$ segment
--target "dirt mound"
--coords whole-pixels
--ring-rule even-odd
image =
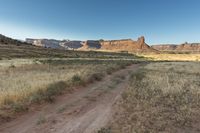
[[[156,50],[155,50],[145,43],[145,39],[143,36],[139,38],[137,39],[139,40],[135,41],[131,39],[117,40],[105,40],[107,41],[101,40],[97,41],[91,40],[85,41],[83,44],[82,50],[101,50],[116,51],[120,51],[137,52],[156,52]]]

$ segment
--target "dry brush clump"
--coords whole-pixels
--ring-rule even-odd
[[[200,73],[196,70],[200,70],[200,63],[189,63],[153,63],[148,65],[136,73],[133,74],[128,89],[122,95],[122,99],[119,104],[117,108],[119,111],[115,114],[114,119],[108,132],[119,133],[143,133],[150,132],[154,133],[161,132],[168,132],[172,133],[181,132],[200,132]]]

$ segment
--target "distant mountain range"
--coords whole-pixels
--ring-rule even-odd
[[[146,44],[145,39],[143,36],[139,38],[138,38],[137,42],[131,39],[113,40],[97,40],[77,41],[65,40],[45,39],[35,39],[27,38],[25,42],[24,42],[10,38],[0,34],[0,44],[9,45],[7,44],[20,45],[30,45],[39,47],[44,48],[60,49],[65,50],[74,50],[89,51],[91,50],[96,51],[94,50],[103,51],[123,52],[148,53],[158,53],[163,51],[166,52],[192,52],[190,53],[200,52],[200,43],[186,43],[178,45],[174,44],[170,44],[156,45],[148,46],[150,45]]]
[[[26,42],[36,46],[39,46],[49,48],[56,48],[72,50],[81,50],[85,51],[89,50],[110,51],[118,51],[137,52],[156,52],[156,50],[155,50],[145,43],[145,39],[144,37],[140,37],[137,41],[132,40],[132,39],[114,40],[95,40],[79,41],[75,41],[65,40],[59,41],[61,40],[45,39],[26,39]]]
[[[77,41],[63,40],[47,39],[32,39],[28,38],[27,37],[26,42],[31,44],[37,46],[48,48],[53,48],[66,49],[71,50],[81,48],[83,46],[81,41]]]
[[[115,40],[109,40],[103,41],[105,40],[95,41],[90,41],[90,40],[83,43],[83,47],[81,49],[85,50],[92,49],[106,50],[111,51],[120,51],[137,52],[156,52],[156,50],[155,50],[149,46],[149,45],[145,43],[145,39],[143,36],[139,38],[137,39],[139,40],[135,41],[131,39]]]
[[[183,44],[178,45],[176,44],[169,44],[153,45],[152,48],[160,51],[167,51],[182,52],[200,52],[200,43],[185,43]]]

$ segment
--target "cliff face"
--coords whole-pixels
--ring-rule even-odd
[[[158,52],[145,43],[145,39],[143,36],[139,38],[137,39],[139,40],[135,41],[131,39],[117,40],[106,40],[108,41],[100,40],[88,40],[84,42],[80,41],[76,41],[64,40],[62,41],[56,40],[50,39],[52,40],[46,39],[26,39],[26,42],[30,43],[34,45],[49,48],[56,48],[72,50],[72,49],[83,50],[96,50],[119,51],[138,52]]]
[[[153,45],[152,48],[153,48],[160,51],[178,51],[182,52],[180,51],[196,52],[200,52],[200,43],[184,43],[186,44],[176,45],[169,45],[171,44],[167,45]]]
[[[81,47],[82,47],[81,41],[75,41],[63,40],[63,41],[51,39],[26,39],[26,42],[31,44],[37,46],[48,48],[52,48],[67,49],[71,50],[73,49],[77,49]]]
[[[193,43],[189,44],[182,44],[177,46],[176,50],[189,51],[199,51],[200,53],[200,43]]]
[[[152,48],[153,48],[160,51],[168,51],[175,50],[177,47],[177,45],[171,44],[166,44],[162,45],[153,45]]]
[[[89,40],[83,43],[83,47],[80,49],[84,50],[93,49],[101,50],[116,51],[121,51],[138,52],[153,52],[157,51],[155,50],[149,46],[145,43],[145,38],[143,37],[141,37],[136,41],[130,39],[120,40],[116,40],[100,41],[93,41]]]
[[[78,49],[82,47],[83,46],[81,41],[71,41],[67,40],[69,41],[62,41],[58,44],[63,47],[64,47],[64,48],[69,50]]]

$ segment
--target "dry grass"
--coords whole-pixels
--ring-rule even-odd
[[[148,54],[146,55],[142,55],[142,56],[153,60],[160,61],[166,60],[167,61],[200,61],[200,54]]]
[[[78,60],[60,60],[45,60],[37,61],[40,63],[34,64],[20,65],[18,66],[0,67],[0,116],[7,110],[11,110],[15,112],[19,112],[22,111],[27,110],[27,106],[32,103],[44,101],[52,102],[55,95],[61,94],[64,90],[71,91],[72,87],[78,85],[83,85],[92,82],[101,80],[106,73],[112,68],[113,68],[111,73],[119,69],[123,68],[131,63],[131,61],[98,61],[92,60],[88,61],[82,60],[84,61]]]
[[[71,78],[76,74],[81,74],[82,72],[83,77],[91,68],[91,66],[70,66],[53,66],[45,64],[46,65],[29,65],[21,67],[11,68],[7,68],[0,71],[1,75],[0,80],[0,90],[1,88],[0,95],[0,104],[6,104],[9,100],[9,102],[14,101],[18,101],[24,99],[36,91],[40,89],[45,89],[50,84],[55,83],[61,81],[70,81]]]
[[[200,132],[200,70],[200,64],[193,62],[181,62],[169,62],[165,63],[155,63],[149,64],[142,69],[138,72],[133,74],[128,88],[124,94],[123,92],[122,99],[117,108],[118,112],[116,113],[114,122],[111,125],[107,133],[150,133],[150,132],[154,133],[161,132],[165,133],[167,132],[174,133],[193,132],[195,133]]]

